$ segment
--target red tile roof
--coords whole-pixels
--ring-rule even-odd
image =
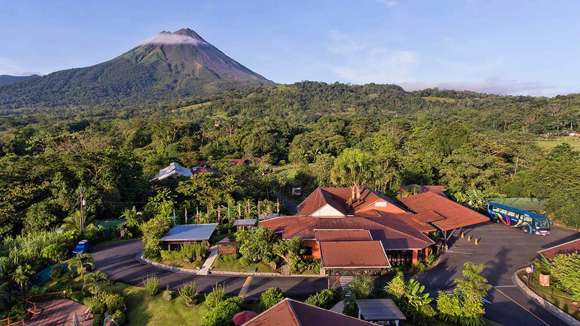
[[[350,241],[371,240],[373,239],[369,231],[364,229],[315,229],[314,232],[316,240],[321,241]]]
[[[580,238],[574,240],[551,247],[538,251],[538,254],[548,259],[551,259],[558,254],[565,253],[576,252],[580,252]]]
[[[326,205],[330,205],[344,215],[352,214],[352,211],[341,197],[339,197],[323,188],[319,187],[306,197],[303,202],[298,205],[298,213],[301,215],[310,215],[316,212],[317,210]]]
[[[421,190],[424,192],[428,191],[443,195],[446,190],[446,187],[442,185],[425,185],[421,187]]]
[[[331,311],[290,299],[285,299],[244,324],[244,326],[316,326],[371,326],[375,324],[355,318]]]
[[[430,191],[406,197],[400,200],[417,214],[417,219],[430,220],[435,219],[432,224],[445,231],[489,221],[488,217],[461,205],[442,195]],[[436,215],[444,216],[444,219],[438,220]]]
[[[322,267],[331,268],[387,268],[391,266],[380,241],[366,240],[368,241],[328,241],[320,242]]]
[[[358,216],[329,218],[331,217],[322,218],[309,216],[283,216],[261,221],[260,226],[266,227],[276,232],[280,232],[283,239],[290,239],[297,236],[303,239],[315,239],[315,234],[314,230],[341,229],[362,229],[370,231],[374,240],[381,240],[386,250],[422,249],[434,243],[431,239],[416,229],[407,221],[404,220],[411,215],[388,215],[384,213],[374,211],[364,213],[365,217]],[[403,244],[407,244],[407,247],[402,247]]]

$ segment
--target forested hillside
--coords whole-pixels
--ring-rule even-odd
[[[218,96],[182,103],[114,109],[99,107],[81,109],[12,111],[0,120],[0,236],[56,228],[64,222],[73,223],[78,213],[80,195],[87,199],[86,212],[91,219],[118,217],[125,208],[144,206],[171,198],[175,209],[180,211],[186,203],[195,203],[195,207],[225,205],[232,201],[264,199],[275,200],[275,192],[300,185],[307,191],[317,185],[348,184],[344,169],[354,165],[361,167],[370,186],[393,196],[403,184],[444,184],[457,200],[476,208],[481,208],[486,198],[506,196],[531,196],[545,200],[547,213],[562,223],[578,227],[580,223],[580,155],[565,144],[550,151],[541,149],[533,143],[539,136],[577,129],[580,116],[580,96],[574,95],[553,98],[511,97],[462,92],[431,90],[410,93],[394,85],[372,85],[358,86],[305,82],[252,90],[234,91]],[[151,185],[148,180],[162,167],[174,160],[191,167],[199,160],[209,160],[210,164],[221,166],[217,161],[243,157],[255,162],[251,167],[221,168],[222,174],[186,182],[177,187],[166,189]],[[204,189],[204,198],[192,190]]]

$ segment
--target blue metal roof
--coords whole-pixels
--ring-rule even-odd
[[[191,224],[177,225],[171,228],[167,234],[160,241],[198,241],[209,240],[209,239],[217,227],[218,223],[212,223],[208,224]]]

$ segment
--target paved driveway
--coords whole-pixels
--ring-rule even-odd
[[[551,235],[544,237],[526,234],[520,230],[494,223],[487,223],[465,231],[482,240],[478,247],[464,239],[455,239],[448,252],[442,256],[440,264],[433,269],[416,277],[434,294],[440,290],[449,290],[453,285],[453,279],[461,274],[463,264],[468,261],[486,264],[486,268],[483,273],[494,287],[491,291],[488,298],[491,302],[486,308],[488,318],[507,326],[514,325],[540,326],[551,325],[563,325],[561,321],[528,298],[513,283],[511,278],[514,272],[521,267],[527,265],[535,257],[538,250],[571,240],[580,236],[577,232],[553,228]]]
[[[150,275],[158,275],[160,282],[160,288],[170,287],[177,288],[188,282],[195,280],[200,291],[209,291],[217,284],[223,284],[226,292],[237,295],[247,277],[217,276],[210,275],[206,276],[194,275],[188,273],[168,271],[148,264],[141,263],[136,257],[142,250],[142,243],[138,240],[120,242],[105,246],[96,247],[92,255],[95,260],[96,269],[107,273],[112,280],[134,285],[142,285],[143,279]],[[281,289],[290,297],[302,298],[327,287],[327,278],[308,278],[292,277],[288,278],[266,277],[253,277],[245,295],[250,298],[256,298],[264,290],[271,287],[277,287]]]

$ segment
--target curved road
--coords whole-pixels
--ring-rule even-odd
[[[92,255],[95,261],[96,269],[105,272],[112,280],[134,285],[142,285],[143,280],[150,275],[156,275],[160,281],[160,289],[168,286],[173,289],[192,281],[196,282],[200,291],[210,291],[215,285],[220,284],[224,285],[226,292],[237,295],[248,277],[242,276],[221,276],[213,275],[203,276],[180,272],[173,272],[148,264],[143,263],[136,257],[142,250],[142,243],[138,240],[129,240],[115,243],[99,247],[95,247]],[[297,277],[254,277],[246,284],[247,288],[246,297],[255,298],[264,290],[271,287],[277,287],[284,291],[289,297],[304,298],[311,294],[327,287],[327,278]]]
[[[486,264],[486,268],[483,273],[493,287],[488,297],[490,303],[486,305],[486,317],[507,326],[515,325],[538,326],[564,325],[560,320],[523,294],[513,283],[512,276],[517,269],[528,264],[535,257],[538,250],[580,237],[580,233],[554,228],[551,235],[543,237],[526,234],[517,229],[494,223],[487,223],[466,231],[481,239],[481,243],[477,246],[465,239],[458,239],[450,246],[450,250],[442,256],[439,265],[417,277],[434,296],[440,290],[450,290],[453,286],[453,279],[460,275],[463,264],[468,261]],[[96,247],[93,255],[97,269],[107,273],[111,279],[134,285],[140,285],[148,275],[157,275],[160,280],[160,287],[176,288],[188,282],[195,280],[200,291],[208,291],[217,284],[223,284],[227,292],[237,295],[246,281],[245,297],[256,298],[264,290],[271,287],[278,287],[292,297],[302,298],[327,287],[327,278],[271,277],[220,276],[213,275],[201,276],[180,272],[169,271],[147,264],[141,263],[136,257],[142,250],[141,240],[132,240],[111,244],[105,247]]]

